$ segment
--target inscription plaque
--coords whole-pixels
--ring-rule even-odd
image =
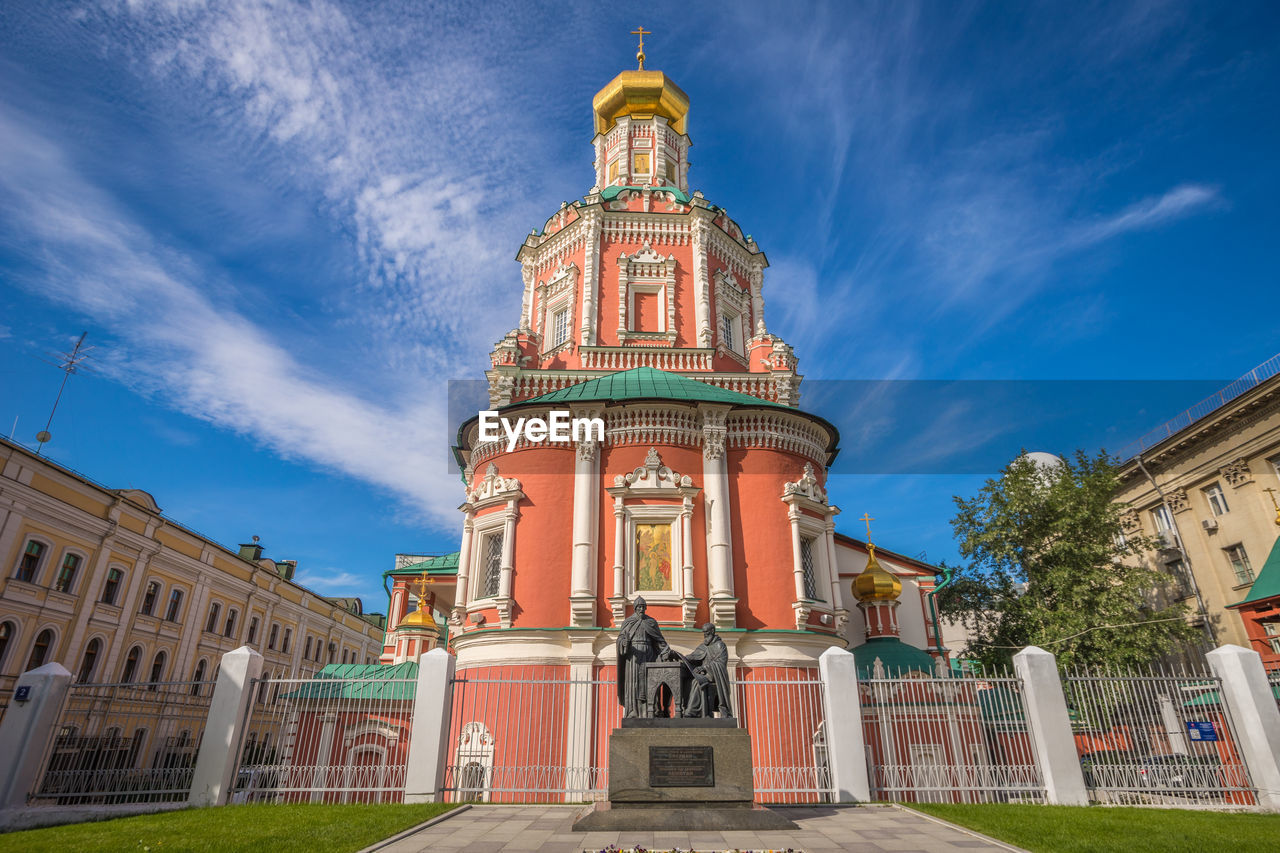
[[[714,771],[713,750],[712,746],[649,746],[649,786],[654,787],[714,787]]]

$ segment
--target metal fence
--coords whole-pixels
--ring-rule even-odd
[[[254,696],[248,707],[238,771],[232,789],[232,802],[402,802],[417,678],[268,678],[253,680]]]
[[[1006,671],[950,677],[882,677],[879,672],[859,681],[865,743],[873,799],[916,802],[1044,802],[1045,789],[1028,729],[1020,681]]]
[[[832,787],[827,751],[822,685],[817,668],[773,667],[743,667],[736,674],[736,710],[741,724],[752,736],[753,781],[756,800],[763,803],[811,803],[831,801]]]
[[[183,801],[188,797],[197,752],[203,735],[214,685],[211,681],[186,681],[178,682],[72,684],[35,790],[31,794],[31,802],[69,805]]]
[[[1091,801],[1105,803],[1224,807],[1252,805],[1256,800],[1248,772],[1237,751],[1235,730],[1220,698],[1220,680],[1208,674],[1175,673],[1154,670],[1105,674],[1070,672],[1062,680],[1072,718],[1074,738]]]

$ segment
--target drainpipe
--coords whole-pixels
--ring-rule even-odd
[[[1206,604],[1202,596],[1188,555],[1185,550],[1176,517],[1163,491],[1144,464],[1140,452],[1133,458],[1138,467],[1147,478],[1166,510],[1172,526],[1176,545],[1197,603],[1197,608],[1200,615],[1211,646],[1217,647],[1216,633],[1208,616]]]
[[[954,580],[955,574],[951,568],[942,565],[941,569],[943,578],[941,583],[925,594],[934,628],[936,646],[944,660],[947,650],[943,645],[943,638],[940,628],[939,619],[934,598],[939,591],[946,587]]]

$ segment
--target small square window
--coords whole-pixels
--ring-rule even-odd
[[[819,594],[817,588],[816,570],[814,560],[813,550],[814,538],[806,537],[800,539],[801,551],[801,559],[805,597],[812,601],[819,601],[823,599]]]
[[[501,569],[503,542],[503,535],[500,531],[488,535],[484,538],[482,556],[483,560],[482,571],[482,597],[491,598],[499,595],[501,588]]]
[[[650,171],[650,155],[647,153],[635,153],[633,160],[633,175],[648,175]]]

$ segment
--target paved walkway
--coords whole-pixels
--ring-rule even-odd
[[[703,851],[792,849],[812,853],[827,851],[947,853],[951,851],[1003,851],[1018,850],[910,811],[890,806],[806,807],[777,809],[800,826],[797,832],[571,832],[571,825],[582,806],[476,806],[378,849],[380,853],[487,853],[537,851],[560,853],[596,852],[612,844],[622,848],[641,847],[651,850],[680,849]]]

